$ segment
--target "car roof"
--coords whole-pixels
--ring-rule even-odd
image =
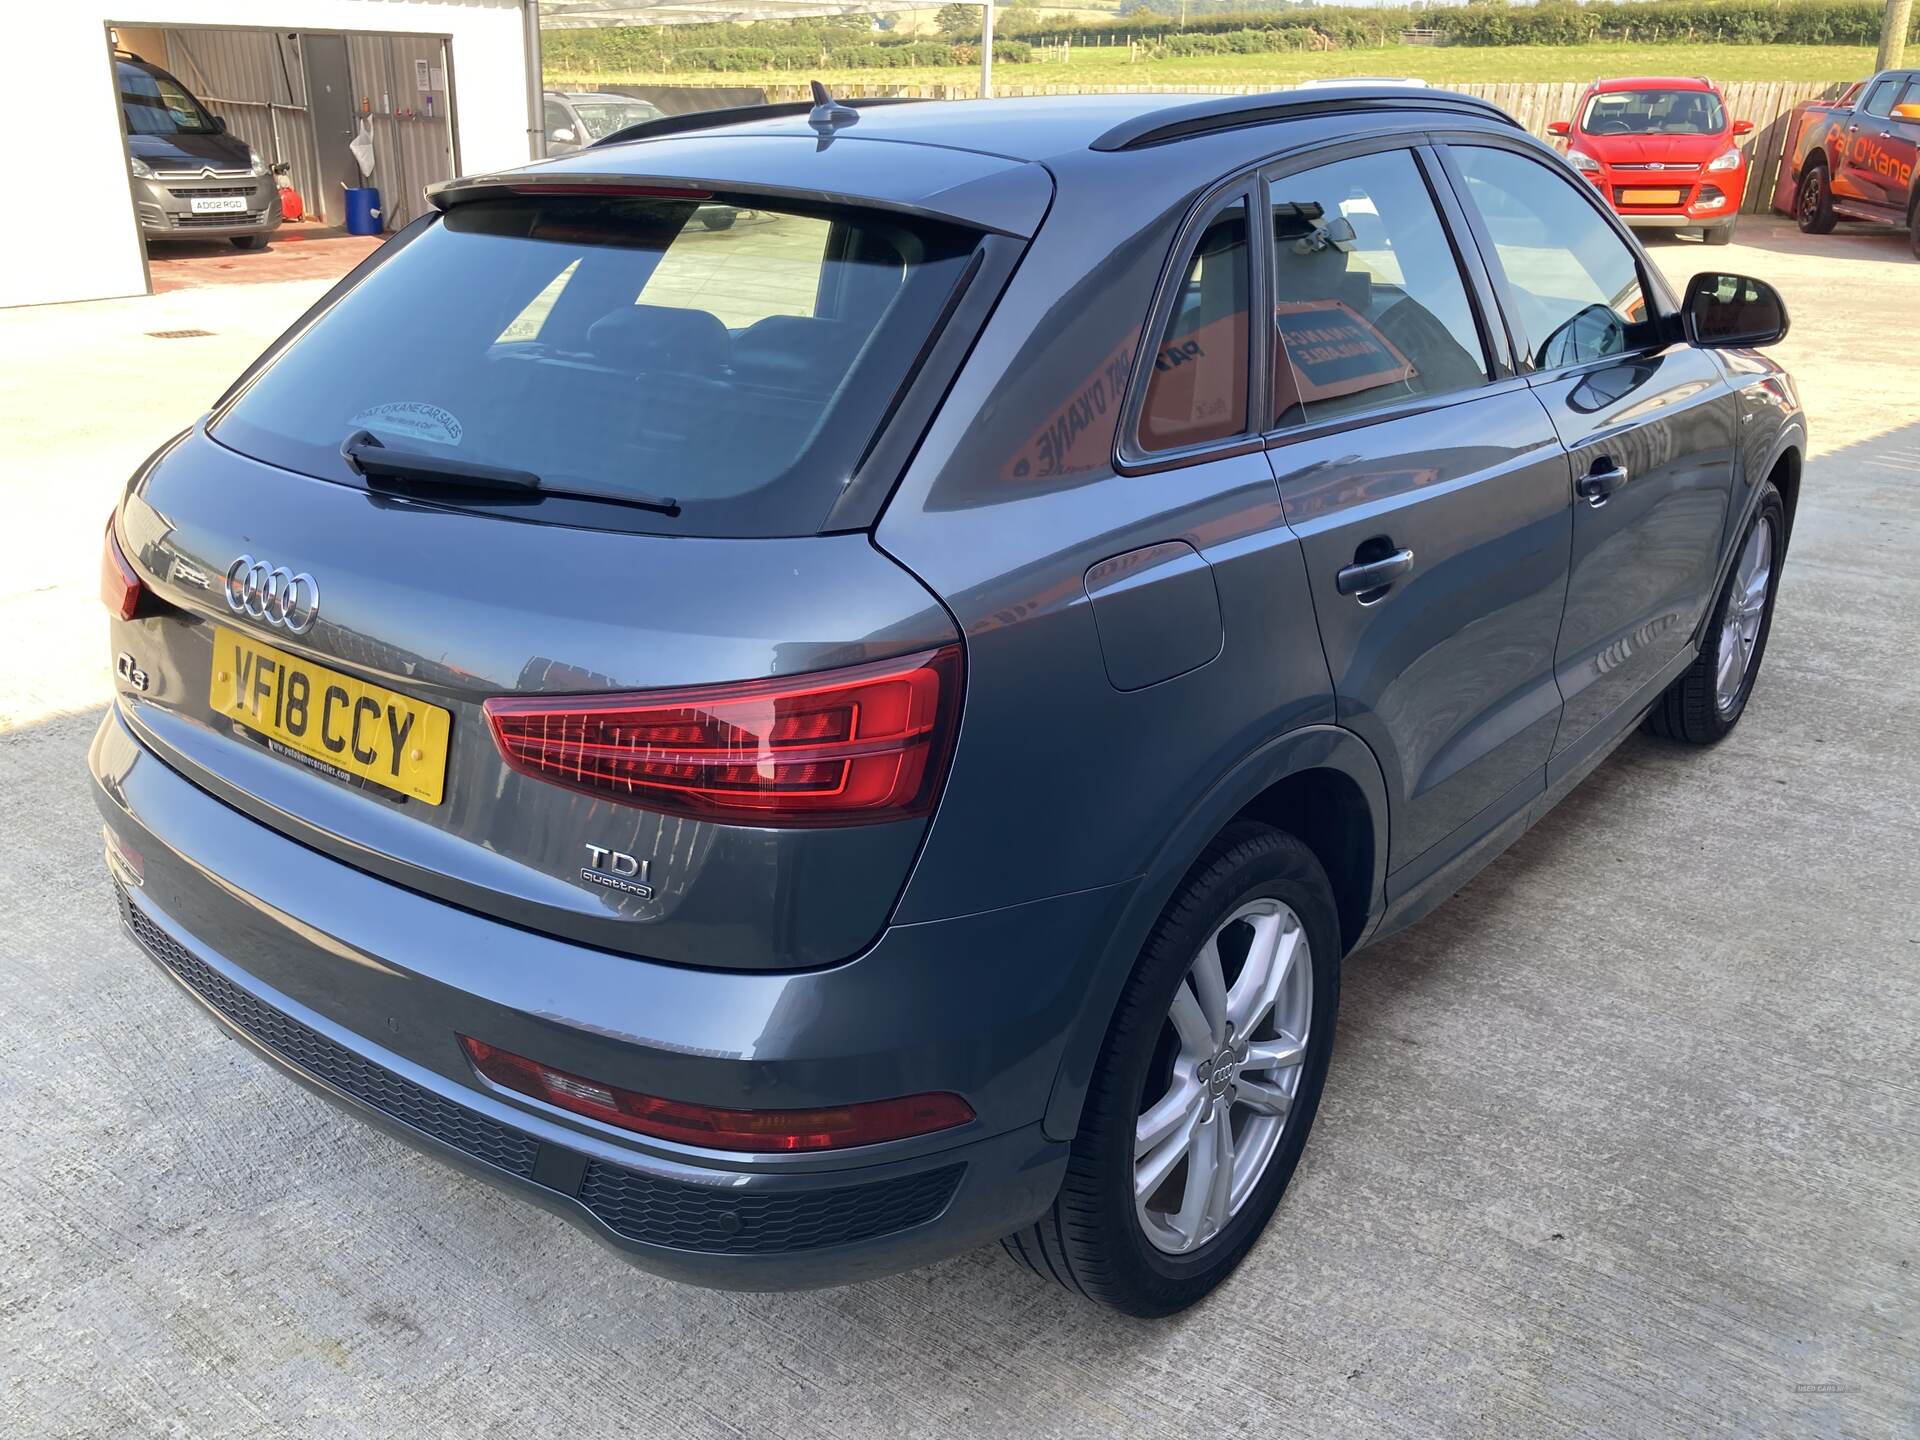
[[[629,182],[702,192],[722,191],[876,206],[1018,236],[1034,234],[1062,178],[1077,172],[1107,172],[1124,163],[1141,204],[1158,205],[1281,148],[1276,131],[1316,144],[1357,133],[1356,120],[1407,129],[1438,113],[1449,128],[1493,128],[1524,135],[1512,117],[1484,100],[1433,89],[1362,87],[1214,96],[1119,94],[948,102],[867,101],[852,110],[836,101],[831,121],[803,102],[662,117],[628,127],[565,155],[500,172],[472,175],[428,186],[427,197],[442,210],[474,199],[552,186],[618,190]]]
[[[1178,138],[1189,131],[1284,121],[1289,106],[1304,114],[1349,106],[1364,106],[1375,111],[1424,110],[1454,106],[1482,111],[1487,118],[1511,119],[1489,103],[1444,90],[1379,82],[1361,82],[1321,88],[1232,96],[1176,93],[1054,96],[880,104],[859,107],[857,123],[835,129],[835,138],[912,143],[973,152],[1013,161],[1033,162],[1091,149],[1114,150]],[[816,136],[801,107],[785,107],[781,113],[721,112],[701,134]],[[621,131],[598,143],[604,154],[627,145]],[[635,135],[633,144],[659,143],[670,136]],[[698,117],[672,117],[678,123]]]
[[[1643,76],[1639,77],[1614,77],[1596,81],[1592,88],[1600,93],[1643,89],[1712,92],[1718,92],[1718,87],[1706,77],[1698,76],[1672,77]]]
[[[1110,94],[921,102],[860,109],[858,125],[838,132],[846,138],[916,143],[977,152],[1015,161],[1030,161],[1085,148],[1114,126],[1181,102],[1203,99],[1200,95],[1142,95]],[[725,127],[729,134],[814,135],[805,115],[789,114],[749,120]]]

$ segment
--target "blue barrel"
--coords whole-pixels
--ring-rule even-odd
[[[378,235],[383,231],[383,216],[380,204],[380,191],[374,187],[346,188],[346,229],[354,235]]]

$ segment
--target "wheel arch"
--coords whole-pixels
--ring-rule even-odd
[[[1804,461],[1802,453],[1797,444],[1789,443],[1775,455],[1767,476],[1782,494],[1786,524],[1785,540],[1790,541],[1794,526],[1801,485],[1801,478]]]
[[[1352,732],[1333,725],[1316,725],[1289,732],[1258,748],[1212,785],[1175,825],[1138,882],[1110,936],[1093,984],[1069,1035],[1052,1085],[1043,1126],[1051,1138],[1070,1139],[1076,1131],[1093,1069],[1125,983],[1148,936],[1173,894],[1211,841],[1235,820],[1255,819],[1296,836],[1319,858],[1335,891],[1345,951],[1363,942],[1383,910],[1388,818],[1386,784],[1379,764],[1368,745]]]

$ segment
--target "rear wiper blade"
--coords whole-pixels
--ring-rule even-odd
[[[462,487],[537,492],[541,489],[541,478],[532,472],[488,465],[467,460],[387,447],[378,437],[363,429],[350,434],[341,446],[341,455],[356,473],[367,478],[389,478]]]
[[[351,468],[363,478],[396,480],[511,493],[519,498],[530,499],[546,496],[592,500],[651,510],[677,516],[682,508],[676,499],[599,487],[570,480],[550,482],[530,471],[390,447],[365,429],[355,431],[342,443],[341,454]]]
[[[551,481],[541,481],[538,492],[549,495],[622,505],[654,511],[672,516],[679,515],[682,507],[676,498],[647,495],[643,493],[606,488],[570,479],[560,479]]]

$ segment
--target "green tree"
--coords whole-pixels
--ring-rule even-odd
[[[981,10],[979,6],[954,3],[945,5],[935,13],[935,24],[940,33],[954,39],[979,35],[981,28]]]

